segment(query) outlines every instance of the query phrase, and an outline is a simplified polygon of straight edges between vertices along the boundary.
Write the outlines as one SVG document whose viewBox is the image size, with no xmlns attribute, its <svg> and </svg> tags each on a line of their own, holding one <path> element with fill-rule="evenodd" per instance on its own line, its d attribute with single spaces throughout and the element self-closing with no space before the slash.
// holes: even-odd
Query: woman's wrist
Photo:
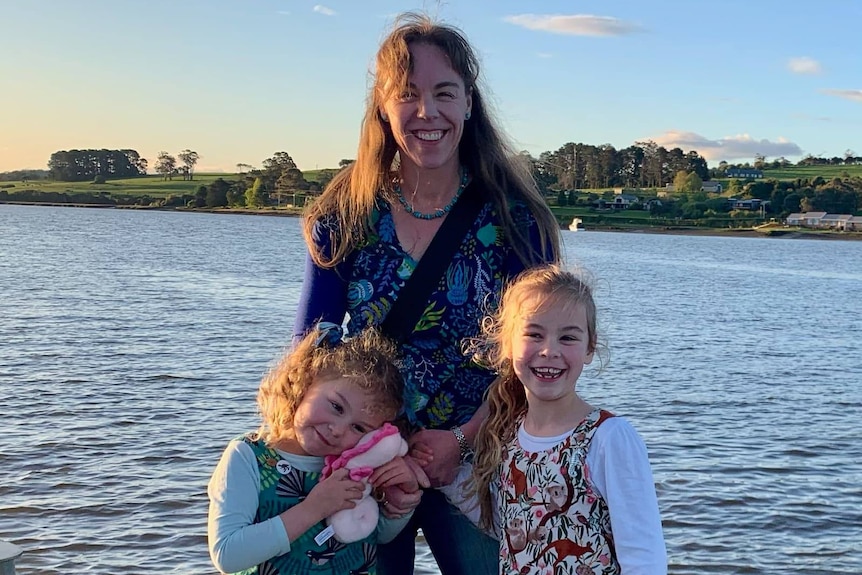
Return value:
<svg viewBox="0 0 862 575">
<path fill-rule="evenodd" d="M 466 436 L 461 426 L 455 426 L 450 429 L 454 435 L 458 444 L 459 454 L 459 463 L 462 463 L 470 459 L 473 453 L 471 445 Z"/>
</svg>

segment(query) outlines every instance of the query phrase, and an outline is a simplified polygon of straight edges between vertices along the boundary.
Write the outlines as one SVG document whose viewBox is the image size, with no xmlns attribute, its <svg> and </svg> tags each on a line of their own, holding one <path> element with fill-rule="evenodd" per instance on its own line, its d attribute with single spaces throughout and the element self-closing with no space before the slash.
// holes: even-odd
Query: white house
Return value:
<svg viewBox="0 0 862 575">
<path fill-rule="evenodd" d="M 807 212 L 803 215 L 805 216 L 803 226 L 812 227 L 820 227 L 820 220 L 828 214 L 825 212 Z"/>
<path fill-rule="evenodd" d="M 862 231 L 862 216 L 855 216 L 848 214 L 829 214 L 826 212 L 807 212 L 803 213 L 793 213 L 788 216 L 785 221 L 788 226 L 797 226 L 815 228 L 823 228 L 834 229 L 844 231 Z"/>
<path fill-rule="evenodd" d="M 805 213 L 792 213 L 786 217 L 786 224 L 789 226 L 800 226 L 804 224 L 805 220 Z"/>
<path fill-rule="evenodd" d="M 847 214 L 827 214 L 820 219 L 819 227 L 832 228 L 843 231 L 847 229 L 847 222 L 854 216 Z"/>
</svg>

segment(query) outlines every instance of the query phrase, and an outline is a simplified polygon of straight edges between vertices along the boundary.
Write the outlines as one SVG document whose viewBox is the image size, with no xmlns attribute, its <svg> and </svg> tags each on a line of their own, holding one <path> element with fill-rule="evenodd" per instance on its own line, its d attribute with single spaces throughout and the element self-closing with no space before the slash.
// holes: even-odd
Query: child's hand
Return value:
<svg viewBox="0 0 862 575">
<path fill-rule="evenodd" d="M 382 491 L 383 499 L 381 510 L 386 517 L 393 518 L 399 518 L 413 510 L 419 504 L 422 494 L 421 488 L 429 487 L 430 481 L 421 466 L 410 456 L 398 457 L 376 469 L 374 473 L 369 479 L 376 489 Z"/>
<path fill-rule="evenodd" d="M 328 477 L 317 484 L 306 497 L 305 502 L 310 504 L 315 509 L 319 511 L 323 517 L 328 517 L 340 510 L 354 508 L 357 500 L 363 496 L 365 484 L 349 479 L 349 469 L 343 468 L 334 472 Z"/>
<path fill-rule="evenodd" d="M 433 450 L 427 443 L 421 442 L 415 442 L 410 448 L 409 455 L 423 468 L 427 467 L 433 460 Z"/>
<path fill-rule="evenodd" d="M 418 490 L 422 487 L 428 487 L 430 483 L 427 476 L 421 468 L 410 456 L 405 457 L 395 457 L 390 461 L 376 469 L 369 479 L 370 483 L 376 488 L 383 488 L 394 485 L 398 485 L 406 492 L 414 492 Z"/>
<path fill-rule="evenodd" d="M 431 460 L 423 467 L 431 482 L 432 486 L 437 487 L 450 484 L 454 480 L 460 461 L 460 451 L 458 442 L 452 432 L 447 430 L 435 430 L 423 429 L 413 434 L 408 442 L 412 451 L 414 447 L 422 446 L 422 452 L 432 454 Z"/>
</svg>

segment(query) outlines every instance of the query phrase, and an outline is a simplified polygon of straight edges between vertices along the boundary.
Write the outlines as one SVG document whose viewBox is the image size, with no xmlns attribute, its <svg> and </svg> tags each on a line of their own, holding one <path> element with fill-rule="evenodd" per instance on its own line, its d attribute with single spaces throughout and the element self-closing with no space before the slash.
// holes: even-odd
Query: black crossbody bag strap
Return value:
<svg viewBox="0 0 862 575">
<path fill-rule="evenodd" d="M 470 227 L 478 215 L 484 204 L 477 189 L 470 190 L 469 186 L 453 207 L 448 216 L 441 225 L 413 272 L 400 291 L 398 296 L 380 326 L 382 333 L 399 343 L 404 342 L 413 330 L 427 306 L 428 300 L 448 266 Z"/>
</svg>

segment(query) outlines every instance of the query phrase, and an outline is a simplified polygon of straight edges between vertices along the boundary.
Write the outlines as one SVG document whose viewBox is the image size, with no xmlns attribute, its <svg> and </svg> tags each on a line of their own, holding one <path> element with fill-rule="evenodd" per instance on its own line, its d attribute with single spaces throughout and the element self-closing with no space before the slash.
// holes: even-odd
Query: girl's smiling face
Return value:
<svg viewBox="0 0 862 575">
<path fill-rule="evenodd" d="M 308 389 L 294 416 L 293 423 L 294 438 L 284 442 L 283 448 L 292 453 L 322 457 L 328 455 L 340 455 L 344 450 L 354 447 L 364 434 L 380 427 L 389 419 L 385 415 L 394 415 L 375 408 L 375 397 L 364 390 L 347 378 L 320 378 Z"/>
<path fill-rule="evenodd" d="M 563 400 L 576 400 L 575 385 L 585 366 L 592 362 L 594 352 L 590 344 L 589 325 L 585 306 L 580 304 L 558 306 L 545 302 L 542 306 L 537 299 L 543 295 L 525 299 L 523 306 L 526 312 L 518 316 L 512 334 L 511 351 L 513 368 L 519 380 L 524 386 L 528 401 L 531 405 L 535 402 L 549 402 Z"/>
<path fill-rule="evenodd" d="M 406 164 L 425 169 L 434 169 L 451 165 L 456 169 L 458 164 L 458 147 L 462 136 L 465 119 L 471 107 L 471 97 L 462 79 L 452 67 L 443 51 L 433 45 L 425 43 L 415 43 L 410 46 L 412 69 L 408 79 L 408 86 L 387 99 L 381 111 L 389 124 L 400 153 L 402 165 Z"/>
</svg>

